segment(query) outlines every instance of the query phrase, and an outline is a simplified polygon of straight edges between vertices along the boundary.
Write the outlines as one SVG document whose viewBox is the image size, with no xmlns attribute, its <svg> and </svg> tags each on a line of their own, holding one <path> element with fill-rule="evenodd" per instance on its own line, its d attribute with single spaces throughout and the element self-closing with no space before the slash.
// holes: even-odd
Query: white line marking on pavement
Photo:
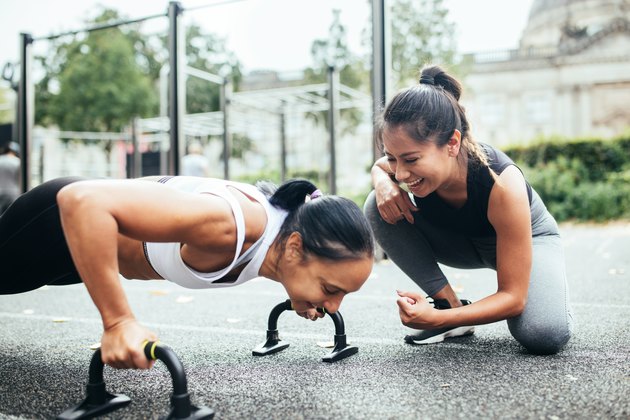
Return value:
<svg viewBox="0 0 630 420">
<path fill-rule="evenodd" d="M 266 331 L 245 329 L 217 327 L 203 327 L 187 325 L 156 323 L 147 322 L 142 324 L 150 328 L 210 333 L 264 337 Z M 371 337 L 359 337 L 347 334 L 349 342 L 356 343 L 383 345 L 400 345 L 403 340 Z M 46 321 L 50 322 L 59 316 L 53 315 L 42 315 L 4 312 L 0 312 L 0 318 L 8 318 L 12 319 Z M 283 332 L 281 336 L 285 337 L 314 340 L 320 341 L 330 339 L 328 335 L 287 332 Z M 592 308 L 607 308 L 630 309 L 630 305 L 616 304 L 598 304 L 577 302 L 573 302 L 572 306 Z M 102 325 L 101 319 L 93 318 L 81 318 L 69 317 L 68 321 L 89 324 L 93 324 Z M 459 344 L 453 343 L 449 347 L 456 346 Z"/>
<path fill-rule="evenodd" d="M 157 323 L 146 322 L 142 324 L 151 328 L 160 329 L 181 330 L 188 331 L 238 335 L 247 335 L 261 337 L 261 341 L 265 336 L 265 331 L 244 329 L 216 327 L 204 327 L 185 325 Z M 401 340 L 388 339 L 368 337 L 357 337 L 347 334 L 349 342 L 354 343 L 377 344 L 400 344 Z M 31 315 L 16 313 L 0 312 L 0 318 L 7 318 L 25 320 L 34 320 L 51 322 L 56 316 L 38 315 Z M 290 337 L 303 339 L 322 340 L 326 340 L 331 337 L 327 335 L 284 332 L 280 335 L 284 337 Z M 91 318 L 68 318 L 68 322 L 77 322 L 87 324 L 102 324 L 101 319 Z"/>
<path fill-rule="evenodd" d="M 280 299 L 278 300 L 287 299 L 286 295 L 282 297 L 282 292 L 278 293 L 264 290 L 252 292 L 252 290 L 238 290 L 226 288 L 220 289 L 212 290 L 212 294 L 215 296 L 219 294 L 241 296 L 250 296 L 254 293 L 261 296 L 275 296 Z M 362 293 L 358 292 L 346 297 L 345 302 L 366 300 L 388 302 L 395 304 L 397 297 L 393 295 L 391 296 L 385 296 L 381 294 Z M 579 306 L 597 308 L 613 308 L 628 309 L 630 308 L 630 304 L 604 304 L 585 302 L 569 302 L 573 306 Z M 135 291 L 141 289 L 146 292 L 146 287 L 141 285 L 127 285 L 126 288 L 131 289 Z M 180 291 L 181 289 L 177 287 L 169 290 Z M 204 293 L 206 290 L 200 290 L 199 293 Z M 190 293 L 198 292 L 196 290 Z"/>
</svg>

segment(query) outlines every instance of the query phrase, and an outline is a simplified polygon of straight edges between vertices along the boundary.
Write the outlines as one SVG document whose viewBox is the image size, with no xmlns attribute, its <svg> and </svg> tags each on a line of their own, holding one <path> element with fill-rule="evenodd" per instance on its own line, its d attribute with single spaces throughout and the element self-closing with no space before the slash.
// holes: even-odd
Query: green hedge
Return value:
<svg viewBox="0 0 630 420">
<path fill-rule="evenodd" d="M 531 185 L 536 189 L 552 214 L 560 221 L 572 219 L 583 221 L 601 221 L 630 218 L 630 135 L 610 140 L 592 139 L 567 140 L 563 139 L 549 139 L 525 146 L 515 146 L 502 149 L 522 168 Z"/>
</svg>

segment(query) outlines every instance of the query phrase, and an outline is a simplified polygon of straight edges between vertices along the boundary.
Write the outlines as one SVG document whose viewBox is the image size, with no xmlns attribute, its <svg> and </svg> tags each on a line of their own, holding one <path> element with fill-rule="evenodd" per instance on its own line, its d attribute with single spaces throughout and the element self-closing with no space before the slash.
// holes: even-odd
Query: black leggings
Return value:
<svg viewBox="0 0 630 420">
<path fill-rule="evenodd" d="M 21 195 L 6 211 L 0 218 L 0 294 L 11 294 L 20 293 L 36 289 L 44 285 L 66 285 L 82 282 L 71 258 L 62 227 L 56 197 L 59 190 L 66 185 L 84 179 L 79 177 L 65 177 L 46 182 Z"/>
</svg>

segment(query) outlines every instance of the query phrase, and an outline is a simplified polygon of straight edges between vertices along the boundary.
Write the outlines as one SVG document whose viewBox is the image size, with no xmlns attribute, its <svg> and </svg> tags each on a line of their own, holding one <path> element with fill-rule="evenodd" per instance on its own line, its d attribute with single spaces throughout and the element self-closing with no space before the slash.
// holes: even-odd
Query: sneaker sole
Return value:
<svg viewBox="0 0 630 420">
<path fill-rule="evenodd" d="M 420 345 L 425 344 L 430 344 L 442 342 L 447 338 L 451 338 L 470 335 L 474 334 L 474 327 L 467 326 L 465 327 L 459 327 L 441 334 L 436 335 L 432 337 L 422 340 L 414 340 L 412 339 L 407 343 Z"/>
</svg>

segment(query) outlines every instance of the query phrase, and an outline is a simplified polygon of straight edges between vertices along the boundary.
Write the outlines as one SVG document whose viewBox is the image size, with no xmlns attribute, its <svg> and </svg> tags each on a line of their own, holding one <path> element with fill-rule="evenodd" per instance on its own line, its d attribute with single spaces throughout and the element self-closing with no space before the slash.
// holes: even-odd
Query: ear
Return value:
<svg viewBox="0 0 630 420">
<path fill-rule="evenodd" d="M 287 261 L 292 262 L 301 262 L 303 259 L 303 243 L 301 235 L 297 232 L 292 232 L 288 238 L 286 242 L 284 257 Z"/>
<path fill-rule="evenodd" d="M 452 135 L 447 144 L 449 156 L 454 157 L 458 156 L 460 148 L 461 148 L 461 133 L 459 130 L 455 129 L 452 134 Z"/>
</svg>

